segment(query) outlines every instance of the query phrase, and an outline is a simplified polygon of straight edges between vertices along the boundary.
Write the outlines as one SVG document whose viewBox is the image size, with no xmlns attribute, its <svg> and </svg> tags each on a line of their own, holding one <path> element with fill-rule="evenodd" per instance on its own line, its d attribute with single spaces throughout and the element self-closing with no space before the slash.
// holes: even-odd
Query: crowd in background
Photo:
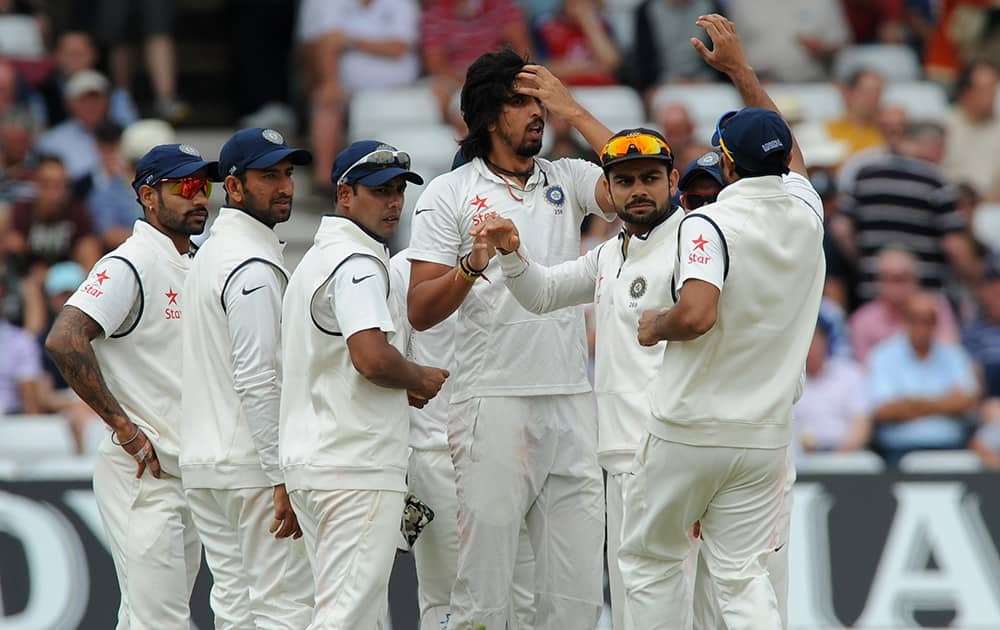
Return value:
<svg viewBox="0 0 1000 630">
<path fill-rule="evenodd" d="M 652 100 L 658 86 L 714 83 L 720 79 L 689 43 L 697 15 L 719 11 L 735 21 L 751 64 L 760 76 L 773 84 L 833 81 L 840 89 L 844 114 L 819 124 L 803 122 L 793 98 L 778 103 L 795 128 L 826 209 L 827 288 L 797 410 L 795 446 L 799 452 L 874 449 L 892 463 L 908 450 L 972 448 L 990 468 L 1000 468 L 1000 264 L 992 250 L 1000 245 L 1000 162 L 1000 123 L 996 102 L 1000 76 L 1000 9 L 986 0 L 525 0 L 302 0 L 296 4 L 275 0 L 247 0 L 232 6 L 238 54 L 238 123 L 303 130 L 316 156 L 312 187 L 327 195 L 332 158 L 346 141 L 350 97 L 361 91 L 425 84 L 435 96 L 441 120 L 463 133 L 456 95 L 468 65 L 482 53 L 507 45 L 546 65 L 570 86 L 630 86 L 642 97 L 648 116 L 668 137 L 680 168 L 708 150 L 689 104 Z M 129 183 L 135 162 L 150 146 L 174 140 L 174 126 L 186 124 L 195 96 L 180 93 L 172 27 L 179 2 L 99 1 L 56 33 L 43 2 L 0 0 L 0 414 L 64 414 L 83 449 L 93 415 L 70 391 L 40 347 L 55 315 L 98 258 L 127 238 L 140 211 Z M 946 116 L 917 120 L 882 97 L 888 79 L 872 66 L 836 71 L 834 60 L 845 47 L 880 43 L 915 60 L 922 79 L 941 83 L 953 98 Z M 582 156 L 589 153 L 559 120 L 549 120 L 552 156 Z M 153 95 L 139 104 L 133 97 L 137 60 L 141 58 Z M 593 221 L 585 225 L 584 244 L 599 242 L 615 227 Z"/>
</svg>

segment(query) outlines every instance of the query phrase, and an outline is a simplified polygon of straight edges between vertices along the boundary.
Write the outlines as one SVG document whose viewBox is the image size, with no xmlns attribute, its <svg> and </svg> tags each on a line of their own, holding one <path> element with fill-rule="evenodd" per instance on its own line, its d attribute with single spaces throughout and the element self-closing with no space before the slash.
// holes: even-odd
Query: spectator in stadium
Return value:
<svg viewBox="0 0 1000 630">
<path fill-rule="evenodd" d="M 135 193 L 130 184 L 134 174 L 133 168 L 125 160 L 121 151 L 121 141 L 122 129 L 115 123 L 107 121 L 96 130 L 95 135 L 101 160 L 101 167 L 94 179 L 93 187 L 88 195 L 87 202 L 93 221 L 95 234 L 100 238 L 103 249 L 109 251 L 121 244 L 131 235 L 134 222 L 141 217 L 141 207 L 136 202 Z"/>
<path fill-rule="evenodd" d="M 536 17 L 533 25 L 534 37 L 542 63 L 567 86 L 591 86 L 612 85 L 619 82 L 616 75 L 621 59 L 621 54 L 612 38 L 610 27 L 600 14 L 600 0 L 563 0 L 560 10 Z"/>
<path fill-rule="evenodd" d="M 33 203 L 23 203 L 13 206 L 10 229 L 4 240 L 3 249 L 8 256 L 12 257 L 21 273 L 44 274 L 47 267 L 57 262 L 73 260 L 85 268 L 93 266 L 101 255 L 100 245 L 92 230 L 92 223 L 87 209 L 82 205 L 73 201 L 70 196 L 70 182 L 65 168 L 60 160 L 54 157 L 42 157 L 36 167 L 37 194 Z"/>
<path fill-rule="evenodd" d="M 680 194 L 679 201 L 685 212 L 690 212 L 716 201 L 718 194 L 724 186 L 724 181 L 720 166 L 721 158 L 720 154 L 714 150 L 705 153 L 687 165 L 680 176 L 677 187 Z"/>
<path fill-rule="evenodd" d="M 82 70 L 73 75 L 66 85 L 65 96 L 70 118 L 51 128 L 38 139 L 35 147 L 36 153 L 59 156 L 65 165 L 77 193 L 83 194 L 87 191 L 100 167 L 100 159 L 94 134 L 96 130 L 108 117 L 108 80 L 95 70 Z"/>
<path fill-rule="evenodd" d="M 519 54 L 530 56 L 532 46 L 525 18 L 519 6 L 511 0 L 429 0 L 424 6 L 420 24 L 420 47 L 423 64 L 441 108 L 443 118 L 464 133 L 465 126 L 460 113 L 451 107 L 454 94 L 465 80 L 466 71 L 471 63 L 485 53 L 494 51 L 508 44 Z"/>
<path fill-rule="evenodd" d="M 995 112 L 997 90 L 1000 85 L 1000 72 L 996 66 L 985 61 L 972 64 L 962 71 L 955 86 L 956 102 L 947 122 L 947 137 L 945 154 L 942 166 L 946 174 L 955 182 L 971 184 L 980 196 L 996 198 L 1000 193 L 995 180 L 1000 173 L 995 157 L 1000 153 L 1000 119 Z"/>
<path fill-rule="evenodd" d="M 42 412 L 38 401 L 38 382 L 42 374 L 41 357 L 41 348 L 36 339 L 28 332 L 10 323 L 0 308 L 0 346 L 3 350 L 0 354 L 0 415 L 19 413 L 33 414 Z M 6 292 L 6 283 L 0 280 L 0 303 L 3 303 Z M 1 279 L 6 274 L 0 274 Z"/>
<path fill-rule="evenodd" d="M 821 314 L 806 360 L 806 380 L 802 396 L 795 406 L 795 420 L 792 426 L 796 436 L 795 451 L 851 451 L 865 448 L 869 440 L 872 427 L 864 392 L 865 388 L 865 375 L 861 367 L 851 359 L 833 355 L 829 342 L 832 332 L 830 323 Z"/>
<path fill-rule="evenodd" d="M 919 262 L 918 269 L 920 284 L 926 288 L 941 289 L 949 277 L 948 259 L 956 248 L 957 234 L 966 228 L 962 214 L 957 210 L 957 191 L 934 161 L 940 158 L 944 135 L 943 127 L 933 123 L 915 123 L 907 127 L 906 136 L 896 151 L 866 158 L 851 180 L 840 182 L 847 187 L 841 189 L 841 210 L 849 221 L 853 236 L 845 239 L 857 245 L 857 264 L 860 274 L 856 297 L 862 302 L 874 299 L 876 292 L 876 255 L 885 244 L 898 243 L 915 254 Z"/>
<path fill-rule="evenodd" d="M 17 77 L 16 72 L 12 64 L 0 59 L 0 115 L 2 115 L 15 106 L 17 99 Z"/>
<path fill-rule="evenodd" d="M 960 232 L 952 260 L 952 276 L 945 288 L 945 294 L 952 305 L 960 326 L 970 324 L 981 316 L 981 306 L 978 297 L 979 286 L 987 269 L 987 262 L 990 255 L 989 249 L 970 232 Z"/>
<path fill-rule="evenodd" d="M 47 126 L 52 127 L 58 125 L 65 121 L 69 115 L 66 105 L 65 89 L 70 78 L 81 70 L 94 69 L 98 56 L 96 47 L 88 34 L 80 31 L 68 31 L 59 36 L 54 56 L 55 68 L 37 88 L 44 101 Z"/>
<path fill-rule="evenodd" d="M 597 156 L 590 147 L 579 141 L 573 132 L 573 128 L 564 120 L 555 116 L 547 118 L 546 125 L 552 137 L 551 145 L 548 151 L 543 157 L 550 160 L 565 158 L 578 158 L 596 162 Z"/>
<path fill-rule="evenodd" d="M 138 119 L 130 93 L 134 53 L 128 43 L 137 28 L 143 40 L 146 63 L 155 98 L 155 111 L 157 116 L 175 124 L 184 122 L 190 114 L 190 107 L 178 98 L 176 87 L 176 66 L 172 27 L 176 0 L 97 0 L 95 10 L 96 36 L 101 45 L 110 49 L 110 69 L 115 90 L 112 96 L 117 110 L 124 112 L 131 108 L 131 115 L 116 121 L 124 126 Z"/>
<path fill-rule="evenodd" d="M 790 3 L 785 0 L 756 0 L 752 2 L 726 0 L 719 3 L 727 16 L 734 22 L 740 24 L 740 30 L 749 61 L 759 76 L 773 80 L 787 82 L 822 81 L 828 78 L 828 65 L 835 53 L 850 41 L 850 34 L 839 0 L 818 0 Z"/>
<path fill-rule="evenodd" d="M 969 440 L 965 415 L 975 409 L 979 399 L 979 391 L 973 364 L 965 350 L 958 344 L 936 339 L 934 331 L 938 322 L 939 299 L 932 294 L 920 290 L 910 296 L 903 309 L 905 332 L 888 339 L 873 350 L 869 365 L 869 394 L 875 422 L 875 443 L 889 464 L 896 464 L 906 452 L 924 449 L 964 449 Z"/>
<path fill-rule="evenodd" d="M 845 114 L 838 119 L 828 121 L 826 125 L 827 132 L 832 139 L 846 141 L 848 145 L 848 156 L 862 150 L 883 145 L 885 141 L 878 123 L 883 87 L 883 79 L 878 72 L 868 69 L 854 71 L 840 86 L 845 108 Z"/>
<path fill-rule="evenodd" d="M 1000 402 L 1000 261 L 994 260 L 988 265 L 978 288 L 977 294 L 981 309 L 981 313 L 978 319 L 964 328 L 962 332 L 963 345 L 981 368 L 984 386 L 985 402 L 993 406 Z"/>
<path fill-rule="evenodd" d="M 663 133 L 664 137 L 668 138 L 679 164 L 686 164 L 707 152 L 702 150 L 700 144 L 695 142 L 695 124 L 687 108 L 684 104 L 676 102 L 667 102 L 653 112 L 655 121 Z M 697 155 L 688 156 L 688 149 L 697 144 L 699 148 Z"/>
<path fill-rule="evenodd" d="M 20 109 L 12 109 L 0 114 L 0 208 L 17 203 L 33 201 L 35 195 L 34 170 L 28 163 L 27 159 L 34 135 L 35 124 L 26 110 Z"/>
<path fill-rule="evenodd" d="M 890 246 L 880 250 L 874 262 L 877 270 L 877 297 L 855 311 L 849 321 L 850 333 L 855 359 L 864 364 L 868 362 L 870 352 L 879 344 L 902 331 L 905 324 L 905 312 L 908 302 L 919 290 L 917 279 L 918 262 L 912 253 L 898 247 Z M 937 309 L 935 333 L 937 338 L 950 343 L 958 342 L 959 337 L 958 328 L 950 306 L 942 296 L 933 293 Z"/>
<path fill-rule="evenodd" d="M 310 96 L 311 104 L 310 138 L 314 157 L 313 172 L 313 187 L 324 192 L 334 192 L 329 178 L 335 155 L 342 147 L 346 110 L 350 94 L 366 90 L 375 90 L 409 85 L 416 81 L 420 69 L 416 47 L 419 36 L 419 9 L 416 0 L 306 0 L 302 5 L 299 18 L 299 36 L 307 45 L 305 50 L 313 79 Z"/>
<path fill-rule="evenodd" d="M 856 44 L 902 44 L 907 33 L 906 22 L 906 0 L 841 0 L 845 17 L 850 27 L 852 40 Z"/>
<path fill-rule="evenodd" d="M 703 63 L 701 57 L 688 41 L 691 36 L 704 40 L 704 33 L 693 26 L 699 16 L 715 12 L 714 2 L 710 0 L 644 0 L 635 11 L 635 41 L 633 79 L 637 88 L 644 91 L 655 86 L 677 81 L 707 81 L 713 79 L 715 73 L 710 67 Z M 673 145 L 675 137 L 666 134 Z"/>
</svg>

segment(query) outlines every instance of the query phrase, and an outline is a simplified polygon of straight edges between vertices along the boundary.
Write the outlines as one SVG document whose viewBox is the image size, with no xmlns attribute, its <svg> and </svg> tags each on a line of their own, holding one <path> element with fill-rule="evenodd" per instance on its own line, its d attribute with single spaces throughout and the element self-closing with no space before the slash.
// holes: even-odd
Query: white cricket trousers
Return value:
<svg viewBox="0 0 1000 630">
<path fill-rule="evenodd" d="M 215 617 L 215 630 L 243 630 L 251 627 L 260 630 L 301 630 L 307 626 L 312 615 L 313 587 L 303 540 L 277 539 L 268 531 L 274 515 L 273 488 L 226 489 L 186 489 L 185 493 L 206 552 L 206 559 L 213 576 L 211 604 Z"/>
<path fill-rule="evenodd" d="M 505 630 L 510 615 L 511 589 L 522 523 L 526 521 L 535 559 L 535 630 L 590 630 L 596 627 L 603 605 L 603 565 L 604 509 L 603 480 L 596 456 L 596 411 L 591 393 L 574 395 L 477 398 L 450 405 L 449 414 L 449 445 L 455 469 L 458 504 L 459 549 L 456 580 L 451 597 L 451 620 L 447 630 Z"/>
<path fill-rule="evenodd" d="M 775 593 L 782 622 L 781 629 L 788 628 L 788 556 L 791 510 L 793 499 L 793 491 L 796 474 L 791 449 L 787 449 L 786 455 L 784 493 L 778 521 L 777 537 L 772 546 L 773 550 L 765 556 L 765 566 L 769 578 Z M 716 591 L 706 563 L 704 554 L 698 554 L 697 571 L 694 584 L 694 629 L 699 630 L 726 630 L 718 605 Z"/>
<path fill-rule="evenodd" d="M 113 444 L 109 435 L 101 443 L 96 457 L 93 483 L 97 506 L 107 535 L 121 593 L 117 630 L 167 629 L 190 630 L 189 600 L 201 564 L 201 545 L 184 496 L 180 479 L 163 473 L 158 480 L 147 469 L 140 479 L 136 479 L 137 462 L 120 447 Z"/>
<path fill-rule="evenodd" d="M 435 517 L 418 538 L 413 549 L 418 585 L 418 598 L 420 614 L 420 630 L 443 630 L 450 615 L 450 597 L 456 576 L 459 540 L 457 517 L 458 508 L 454 467 L 447 449 L 412 449 L 409 457 L 408 482 L 409 491 L 429 506 L 435 512 Z M 511 630 L 532 630 L 534 617 L 534 560 L 526 530 L 522 528 L 519 543 L 518 557 L 513 580 L 513 600 L 515 624 L 510 625 Z"/>
<path fill-rule="evenodd" d="M 690 549 L 688 532 L 695 521 L 700 519 L 704 539 L 700 547 L 715 587 L 722 616 L 728 630 L 758 630 L 782 627 L 776 596 L 765 567 L 766 557 L 775 550 L 785 483 L 786 449 L 750 449 L 719 447 L 699 447 L 665 441 L 647 434 L 636 457 L 636 474 L 629 483 L 623 520 L 623 543 L 618 557 L 626 590 L 626 630 L 685 630 L 691 622 L 692 612 L 683 566 Z"/>
<path fill-rule="evenodd" d="M 389 580 L 399 539 L 405 493 L 396 491 L 380 490 L 295 490 L 289 494 L 301 526 L 309 557 L 316 596 L 315 612 L 308 630 L 375 630 L 379 628 L 386 613 Z M 306 629 L 306 624 L 300 624 L 298 630 Z"/>
</svg>

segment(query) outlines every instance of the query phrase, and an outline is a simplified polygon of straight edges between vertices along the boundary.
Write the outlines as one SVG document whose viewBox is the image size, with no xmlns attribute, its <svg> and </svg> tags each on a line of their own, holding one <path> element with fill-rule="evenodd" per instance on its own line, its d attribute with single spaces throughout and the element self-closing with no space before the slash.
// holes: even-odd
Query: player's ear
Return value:
<svg viewBox="0 0 1000 630">
<path fill-rule="evenodd" d="M 336 196 L 336 205 L 337 209 L 350 210 L 351 202 L 353 194 L 353 190 L 350 185 L 341 183 L 337 185 Z"/>
<path fill-rule="evenodd" d="M 227 198 L 234 203 L 242 203 L 244 196 L 243 186 L 241 181 L 236 175 L 227 175 L 223 183 Z"/>
<path fill-rule="evenodd" d="M 157 192 L 154 188 L 148 185 L 142 185 L 139 190 L 138 194 L 140 203 L 143 207 L 143 211 L 146 212 L 150 211 L 156 204 Z"/>
<path fill-rule="evenodd" d="M 672 168 L 669 174 L 670 190 L 672 192 L 676 190 L 678 185 L 680 175 L 679 172 L 676 168 Z"/>
</svg>

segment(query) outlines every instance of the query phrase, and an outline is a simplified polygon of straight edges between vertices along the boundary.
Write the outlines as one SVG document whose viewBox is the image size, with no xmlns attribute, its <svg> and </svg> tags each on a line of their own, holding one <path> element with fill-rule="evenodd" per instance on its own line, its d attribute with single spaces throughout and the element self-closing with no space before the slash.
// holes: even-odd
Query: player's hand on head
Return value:
<svg viewBox="0 0 1000 630">
<path fill-rule="evenodd" d="M 712 42 L 712 50 L 708 49 L 705 44 L 696 38 L 690 38 L 691 43 L 707 63 L 715 69 L 727 74 L 734 72 L 747 65 L 746 57 L 741 45 L 735 25 L 728 19 L 718 14 L 701 15 L 696 21 L 696 25 L 705 30 Z"/>
<path fill-rule="evenodd" d="M 514 91 L 519 94 L 539 99 L 548 111 L 562 118 L 566 118 L 578 105 L 569 89 L 550 71 L 542 65 L 528 64 L 515 76 Z"/>
<path fill-rule="evenodd" d="M 276 539 L 291 537 L 296 540 L 301 537 L 302 533 L 295 514 L 290 502 L 285 485 L 281 484 L 273 487 L 273 498 L 275 511 L 274 518 L 270 527 L 269 532 L 275 535 Z"/>
</svg>

